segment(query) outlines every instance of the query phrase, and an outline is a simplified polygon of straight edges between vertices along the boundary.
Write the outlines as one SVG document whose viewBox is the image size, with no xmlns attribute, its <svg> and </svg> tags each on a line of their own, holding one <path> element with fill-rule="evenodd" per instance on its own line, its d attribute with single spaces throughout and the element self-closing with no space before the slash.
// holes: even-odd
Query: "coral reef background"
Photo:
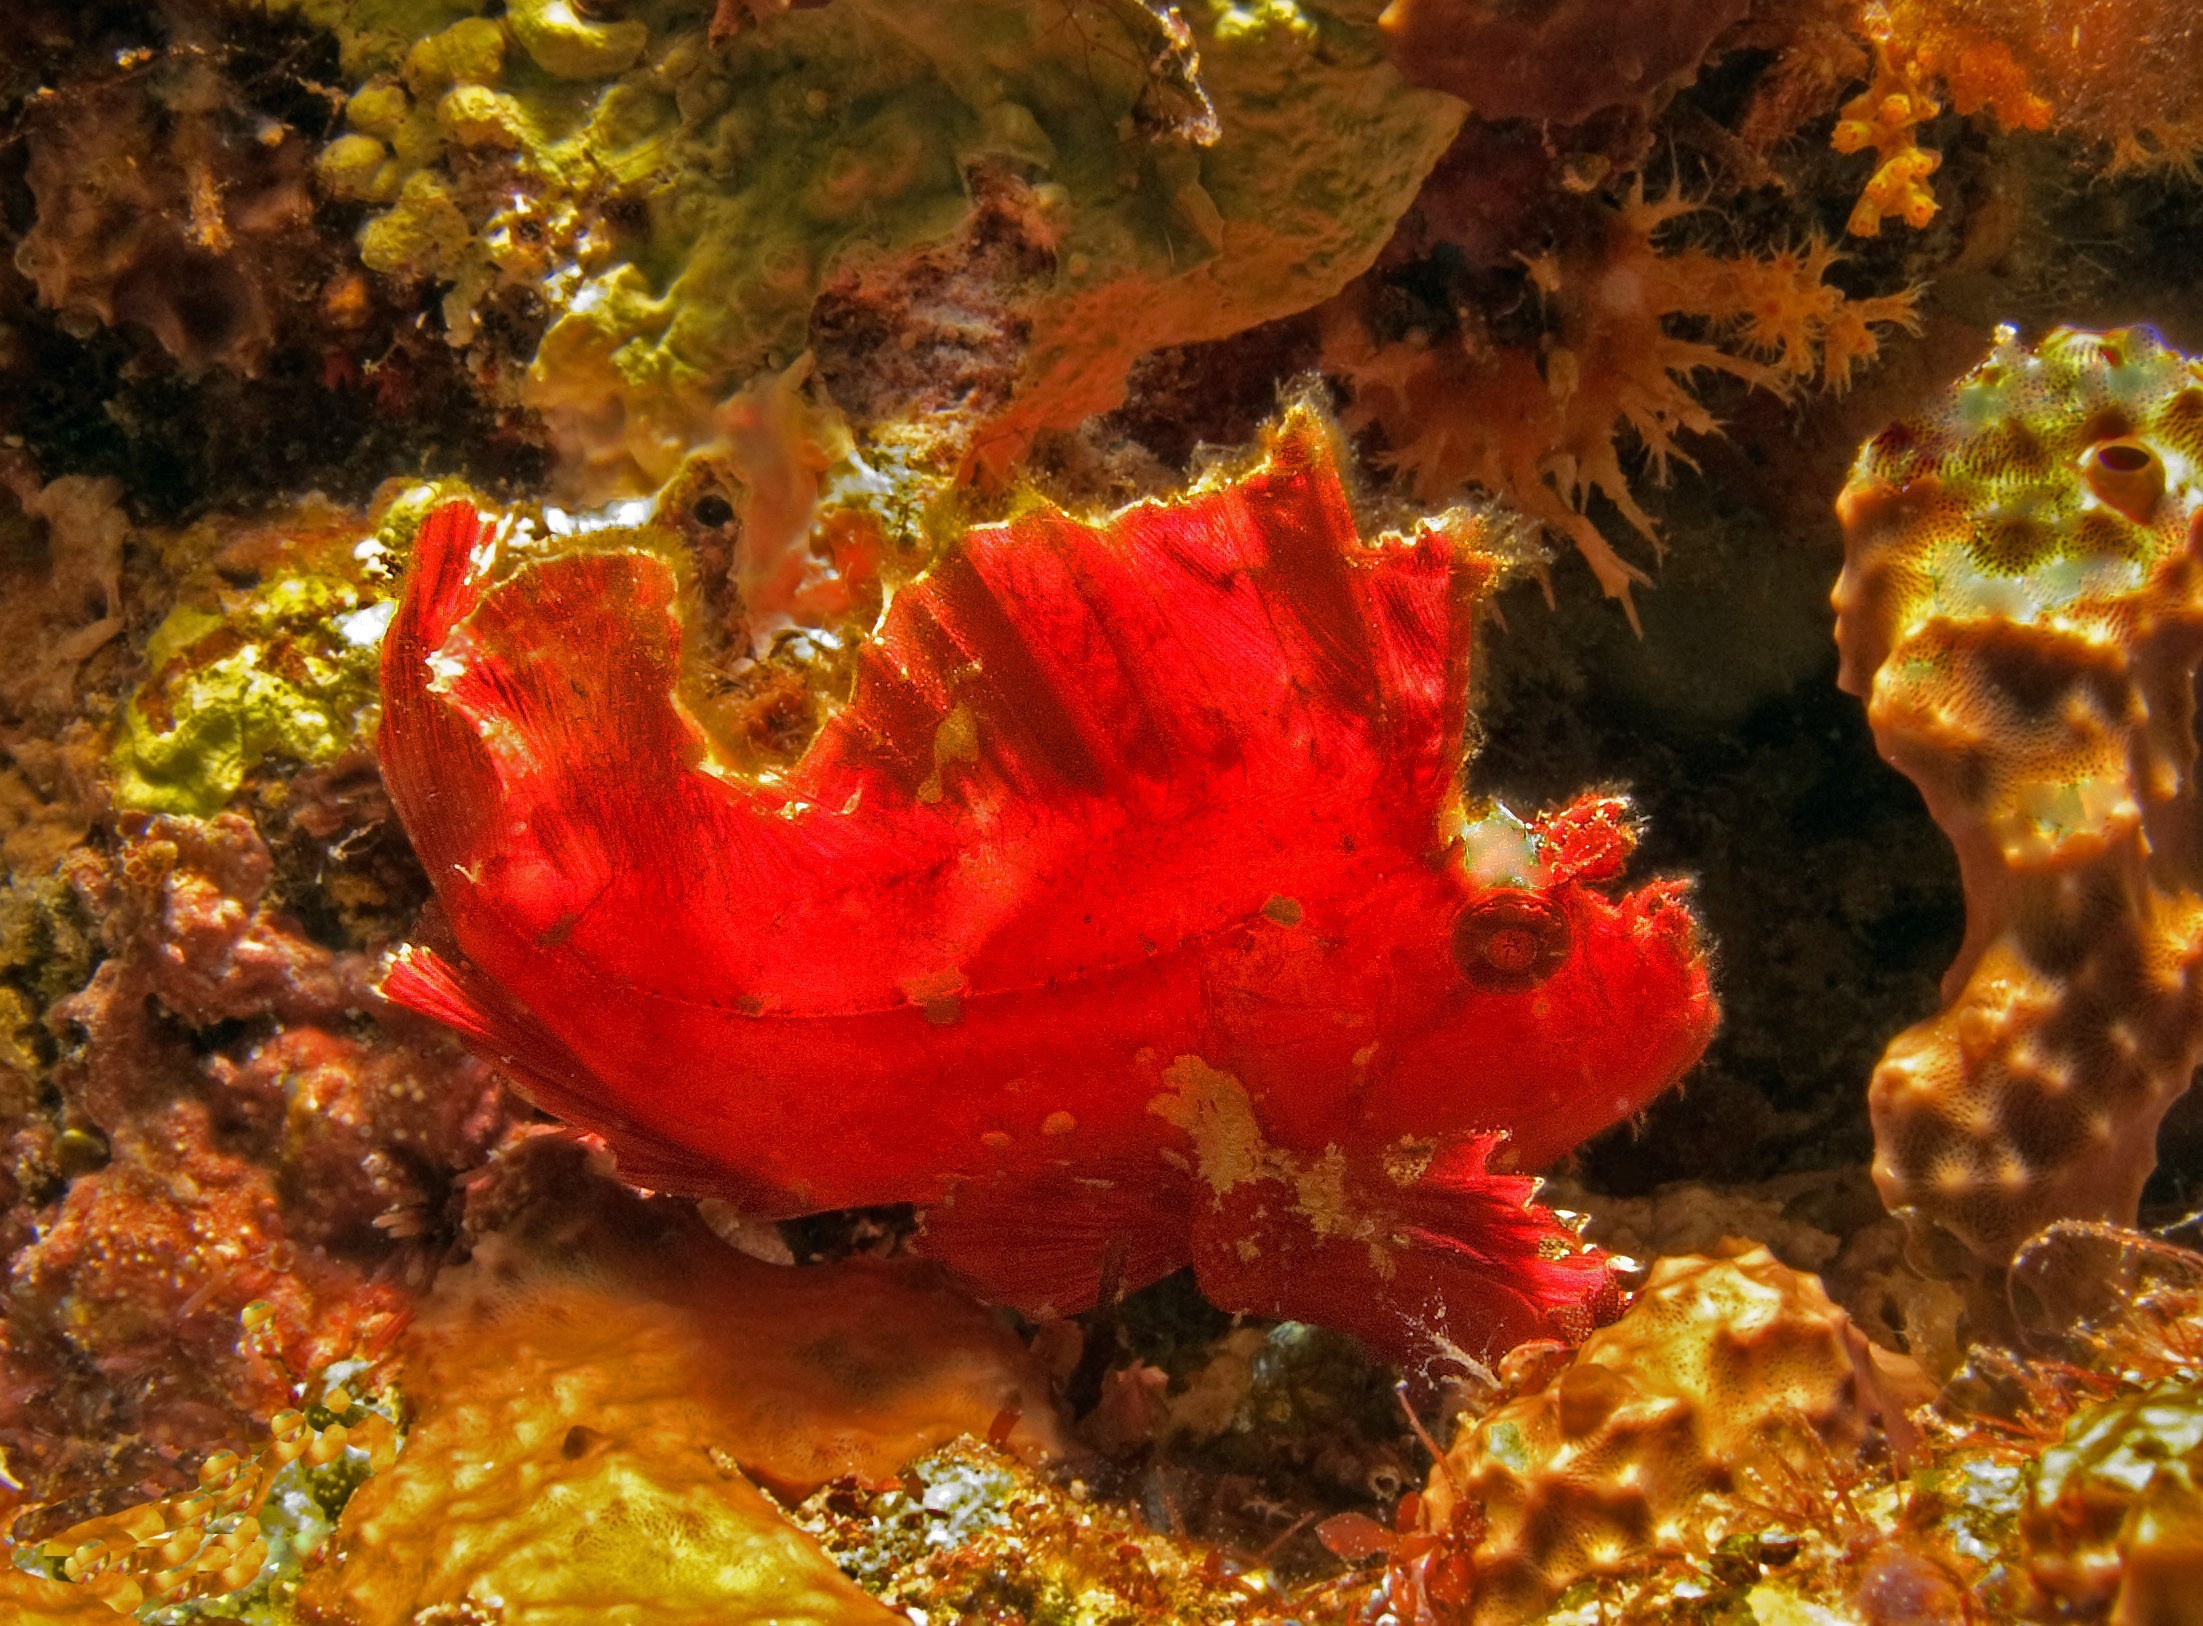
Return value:
<svg viewBox="0 0 2203 1626">
<path fill-rule="evenodd" d="M 1886 1424 L 1963 1357 L 1956 1296 L 1913 1271 L 1872 1185 L 1866 1083 L 1889 1037 L 1933 1013 L 1965 919 L 1951 848 L 1837 682 L 1827 595 L 1843 555 L 1833 504 L 1859 444 L 1978 361 L 1997 327 L 2153 325 L 2174 350 L 2203 350 L 2198 40 L 2172 0 L 1549 4 L 1019 0 L 960 6 L 657 0 L 15 0 L 0 16 L 0 1286 L 0 1511 L 18 1559 L 0 1599 L 35 1618 L 113 1618 L 63 1562 L 145 1602 L 228 1596 L 257 1522 L 276 1557 L 238 1612 L 358 1621 L 466 1605 L 464 1572 L 379 1584 L 371 1555 L 300 1585 L 296 1550 L 385 1553 L 406 1518 L 455 1542 L 470 1520 L 393 1478 L 349 1511 L 388 1413 L 463 1461 L 464 1363 L 413 1330 L 458 1325 L 555 1239 L 585 1252 L 725 1245 L 783 1262 L 898 1254 L 906 1217 L 888 1211 L 773 1228 L 628 1193 L 452 1042 L 376 999 L 376 957 L 420 926 L 428 891 L 375 773 L 373 658 L 415 520 L 459 487 L 573 525 L 647 499 L 687 557 L 709 686 L 697 709 L 731 759 L 785 767 L 846 687 L 852 641 L 957 527 L 1047 498 L 1088 510 L 1167 490 L 1309 390 L 1350 426 L 1373 512 L 1472 497 L 1550 558 L 1503 593 L 1484 641 L 1473 788 L 1531 804 L 1622 784 L 1647 816 L 1635 874 L 1691 872 L 1714 940 L 1725 1025 L 1686 1089 L 1586 1149 L 1554 1189 L 1609 1246 L 1645 1257 L 1771 1249 L 1656 1276 L 1656 1291 L 1749 1297 L 1810 1347 L 1805 1458 L 1737 1424 L 1732 1521 L 1803 1460 L 1818 1488 L 1936 1461 L 1945 1547 L 1868 1540 L 1890 1517 L 1831 1494 L 1761 1524 L 1812 1539 L 1858 1618 L 1969 1619 L 1940 1553 L 1971 1541 L 2009 1557 L 2009 1609 L 2105 1612 L 2161 1583 L 2134 1530 L 2178 1527 L 2192 1479 L 2120 1497 L 2132 1453 L 2193 1456 L 2195 1281 L 2142 1241 L 2068 1238 L 2057 1278 L 2113 1276 L 2156 1307 L 2145 1338 L 2126 1301 L 2066 1317 L 2096 1340 L 2049 1376 L 1972 1366 L 1974 1410 L 1921 1442 Z M 979 1619 L 1322 1617 L 1472 1608 L 1479 1561 L 1529 1618 L 1573 1584 L 1618 1601 L 1644 1553 L 1545 1563 L 1523 1508 L 1564 1479 L 1493 1439 L 1565 1414 L 1625 1442 L 1706 1390 L 1633 1355 L 1627 1392 L 1599 1377 L 1634 1335 L 1410 1396 L 1342 1338 L 1221 1318 L 1175 1281 L 995 1349 L 1002 1377 L 889 1468 L 855 1457 L 781 1479 L 719 1419 L 687 1419 L 725 1457 L 707 1474 L 621 1454 L 662 1398 L 637 1388 L 612 1426 L 561 1414 L 501 1421 L 584 1506 L 621 1476 L 779 1554 L 819 1617 L 879 1618 L 876 1600 Z M 1678 1575 L 1727 1608 L 1797 1557 L 1772 1535 L 1731 1548 L 1677 1527 Z M 2142 1217 L 2178 1221 L 2203 1183 L 2203 1104 L 2168 1113 Z M 1473 1533 L 1418 1488 L 1463 1410 L 1451 1473 L 1509 1511 Z M 674 1559 L 665 1618 L 737 1619 L 753 1605 Z M 1913 1366 L 1870 1406 L 1836 1354 L 1865 1336 Z M 1431 39 L 1519 52 L 1507 100 Z M 720 1312 L 666 1291 L 656 1315 L 668 1349 Z M 567 1531 L 554 1496 L 537 1529 L 504 1523 L 506 1564 Z M 624 1558 L 527 1608 L 590 1608 Z M 2084 1375 L 2141 1346 L 2135 1393 Z M 797 1353 L 863 1389 L 825 1331 Z M 173 1558 L 126 1567 L 117 1531 Z"/>
</svg>

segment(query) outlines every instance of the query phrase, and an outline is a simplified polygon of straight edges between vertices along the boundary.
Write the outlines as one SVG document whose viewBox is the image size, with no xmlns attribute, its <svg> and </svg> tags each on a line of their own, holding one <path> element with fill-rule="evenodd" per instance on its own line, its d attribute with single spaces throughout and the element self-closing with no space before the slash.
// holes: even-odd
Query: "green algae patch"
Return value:
<svg viewBox="0 0 2203 1626">
<path fill-rule="evenodd" d="M 498 19 L 440 0 L 267 0 L 335 31 L 354 87 L 345 134 L 325 148 L 319 174 L 327 192 L 371 207 L 360 237 L 366 262 L 381 275 L 444 284 L 444 317 L 455 342 L 469 342 L 493 293 L 523 287 L 551 316 L 521 389 L 561 450 L 568 495 L 593 501 L 658 488 L 715 429 L 717 406 L 754 376 L 788 365 L 807 348 L 812 308 L 828 285 L 890 289 L 910 256 L 953 248 L 974 225 L 981 172 L 1045 262 L 1005 282 L 972 279 L 999 326 L 1028 334 L 1024 363 L 979 437 L 986 461 L 1005 467 L 1040 429 L 1069 426 L 1118 402 L 1131 361 L 1155 347 L 1216 338 L 1315 305 L 1369 265 L 1460 123 L 1462 104 L 1401 82 L 1374 27 L 1382 0 L 1204 0 L 1166 12 L 1131 2 L 1068 8 L 1007 0 L 913 7 L 900 0 L 842 0 L 759 19 L 716 48 L 693 2 L 638 0 L 609 21 L 563 0 L 516 0 Z"/>
<path fill-rule="evenodd" d="M 325 762 L 365 736 L 377 704 L 380 641 L 394 602 L 335 577 L 308 574 L 279 578 L 240 603 L 217 610 L 180 605 L 154 632 L 147 651 L 151 675 L 125 709 L 113 758 L 116 805 L 138 811 L 206 816 L 224 809 L 251 771 L 272 757 L 310 765 Z"/>
</svg>

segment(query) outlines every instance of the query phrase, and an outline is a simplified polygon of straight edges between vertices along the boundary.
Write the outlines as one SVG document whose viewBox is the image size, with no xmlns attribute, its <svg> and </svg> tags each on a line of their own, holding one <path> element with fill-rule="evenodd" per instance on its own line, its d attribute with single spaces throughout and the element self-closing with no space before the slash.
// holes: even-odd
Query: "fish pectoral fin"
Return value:
<svg viewBox="0 0 2203 1626">
<path fill-rule="evenodd" d="M 379 989 L 387 1001 L 447 1025 L 536 1107 L 605 1142 L 622 1180 L 640 1188 L 672 1194 L 726 1199 L 758 1217 L 783 1217 L 806 1211 L 801 1203 L 638 1124 L 604 1103 L 602 1084 L 571 1050 L 521 1003 L 466 962 L 412 945 L 391 957 Z"/>
<path fill-rule="evenodd" d="M 1034 1176 L 974 1180 L 957 1186 L 949 1200 L 922 1208 L 916 1251 L 941 1263 L 970 1290 L 985 1299 L 1040 1317 L 1078 1313 L 1094 1306 L 1105 1291 L 1113 1297 L 1135 1291 L 1189 1264 L 1189 1237 L 1193 1219 L 1190 1190 L 1177 1180 L 1159 1181 L 1152 1164 L 1131 1169 L 1082 1167 L 1078 1174 L 1053 1169 Z"/>
<path fill-rule="evenodd" d="M 1578 1340 L 1619 1311 L 1623 1301 L 1605 1254 L 1581 1242 L 1551 1211 L 1533 1202 L 1534 1180 L 1493 1172 L 1487 1164 L 1503 1137 L 1475 1134 L 1434 1147 L 1403 1144 L 1352 1155 L 1334 1147 L 1315 1157 L 1273 1152 L 1259 1173 L 1218 1192 L 1195 1222 L 1194 1264 L 1202 1291 L 1218 1308 L 1331 1326 L 1355 1334 L 1383 1356 L 1409 1366 L 1485 1363 L 1531 1337 Z"/>
</svg>

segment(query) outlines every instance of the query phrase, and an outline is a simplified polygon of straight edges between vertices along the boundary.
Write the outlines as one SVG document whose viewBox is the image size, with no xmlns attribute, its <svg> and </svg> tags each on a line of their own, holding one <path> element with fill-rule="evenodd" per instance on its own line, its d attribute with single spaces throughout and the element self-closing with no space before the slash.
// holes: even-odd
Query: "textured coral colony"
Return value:
<svg viewBox="0 0 2203 1626">
<path fill-rule="evenodd" d="M 2195 705 L 2203 605 L 2203 16 L 2165 0 L 0 0 L 0 1621 L 288 1626 L 717 1626 L 721 1623 L 1898 1626 L 2203 1622 L 2203 871 Z"/>
</svg>

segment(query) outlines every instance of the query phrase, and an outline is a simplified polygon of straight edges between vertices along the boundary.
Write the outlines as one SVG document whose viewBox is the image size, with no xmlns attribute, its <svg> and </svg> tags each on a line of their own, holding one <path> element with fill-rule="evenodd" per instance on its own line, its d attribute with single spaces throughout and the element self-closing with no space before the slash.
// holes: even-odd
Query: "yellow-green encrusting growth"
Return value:
<svg viewBox="0 0 2203 1626">
<path fill-rule="evenodd" d="M 766 367 L 785 366 L 806 348 L 811 308 L 827 280 L 951 238 L 973 217 L 971 174 L 981 166 L 1014 179 L 1025 239 L 1043 245 L 1052 266 L 1008 294 L 1004 319 L 1027 330 L 1026 362 L 1012 400 L 982 441 L 1014 452 L 1030 434 L 1115 405 L 1130 361 L 1155 346 L 1216 338 L 1325 299 L 1370 262 L 1460 121 L 1460 103 L 1401 83 L 1374 28 L 1382 0 L 1194 0 L 1171 11 L 1128 0 L 963 0 L 958 5 L 852 0 L 765 17 L 714 47 L 697 0 L 639 0 L 615 20 L 595 20 L 565 0 L 514 0 L 496 20 L 452 0 L 261 0 L 334 31 L 357 87 L 319 169 L 326 190 L 373 207 L 359 241 L 372 270 L 447 283 L 445 319 L 463 343 L 496 290 L 524 287 L 552 316 L 523 388 L 563 451 L 570 495 L 598 498 L 657 487 L 709 430 L 714 405 Z"/>
<path fill-rule="evenodd" d="M 310 764 L 327 761 L 352 741 L 375 700 L 380 634 L 391 606 L 338 579 L 304 574 L 279 580 L 230 612 L 179 606 L 156 630 L 147 651 L 153 675 L 126 709 L 115 757 L 117 803 L 132 810 L 208 816 L 225 806 L 253 767 L 273 754 Z"/>
<path fill-rule="evenodd" d="M 304 541 L 252 588 L 214 586 L 186 595 L 151 634 L 143 661 L 147 675 L 120 716 L 112 758 L 115 804 L 125 810 L 209 817 L 227 806 L 253 770 L 270 757 L 316 766 L 369 739 L 378 713 L 380 642 L 395 604 L 396 583 L 386 562 L 442 493 L 440 487 L 424 485 L 390 505 L 376 524 Z"/>
</svg>

